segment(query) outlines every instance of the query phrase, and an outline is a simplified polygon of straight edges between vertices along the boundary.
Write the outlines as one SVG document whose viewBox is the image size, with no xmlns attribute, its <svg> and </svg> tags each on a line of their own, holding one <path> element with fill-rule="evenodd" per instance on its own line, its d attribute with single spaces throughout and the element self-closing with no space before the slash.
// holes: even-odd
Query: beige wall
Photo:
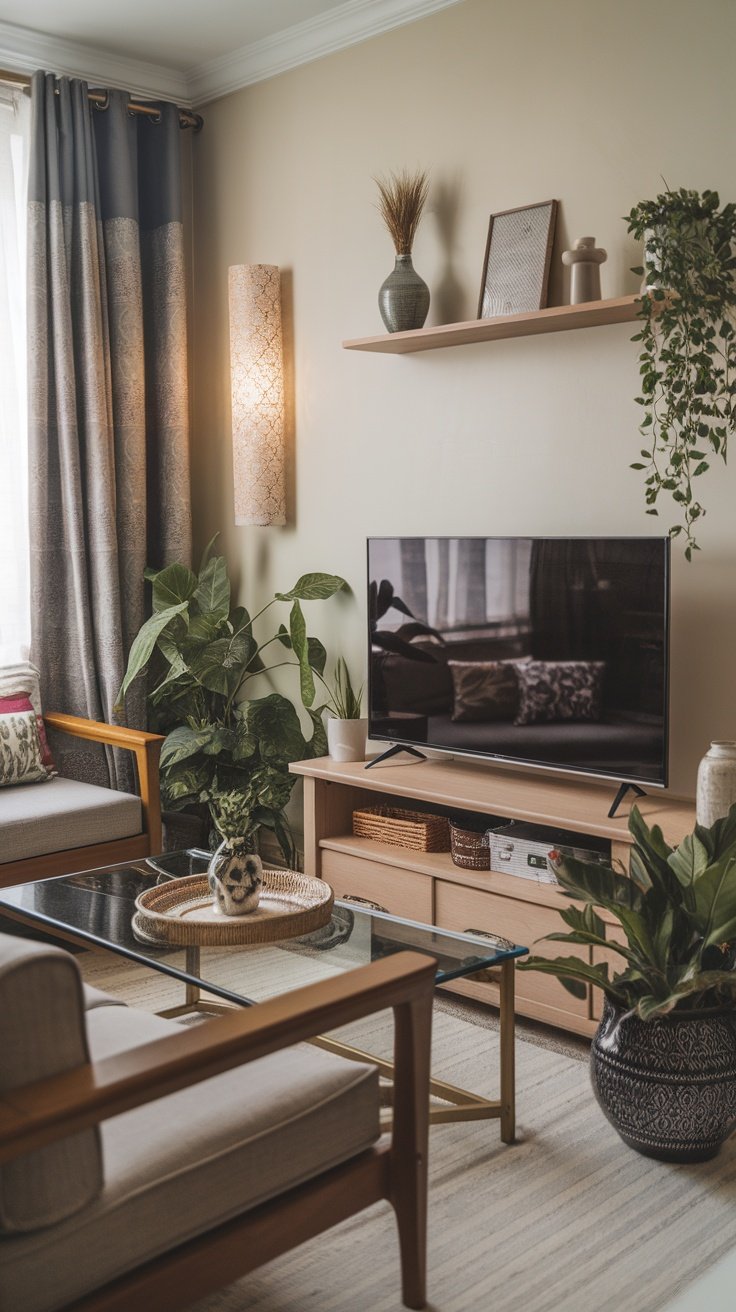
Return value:
<svg viewBox="0 0 736 1312">
<path fill-rule="evenodd" d="M 367 534 L 631 534 L 652 532 L 658 524 L 644 514 L 639 477 L 627 468 L 638 452 L 637 361 L 627 325 L 396 357 L 344 352 L 340 339 L 382 331 L 375 296 L 394 259 L 374 206 L 376 172 L 421 164 L 431 172 L 430 203 L 415 245 L 415 264 L 432 288 L 431 324 L 475 315 L 489 212 L 556 196 L 562 201 L 552 294 L 565 300 L 558 253 L 577 235 L 592 233 L 610 252 L 602 271 L 604 297 L 635 291 L 638 280 L 627 270 L 639 261 L 619 216 L 663 185 L 718 189 L 724 199 L 736 198 L 736 103 L 731 59 L 736 43 L 736 6 L 729 0 L 468 0 L 454 7 L 206 106 L 205 129 L 195 141 L 195 530 L 201 543 L 217 529 L 250 609 L 312 568 L 341 572 L 356 595 L 310 607 L 311 628 L 356 667 L 364 668 L 364 553 Z M 236 529 L 233 524 L 229 417 L 226 274 L 229 263 L 272 262 L 282 267 L 295 401 L 290 520 L 287 529 Z M 701 482 L 708 514 L 701 531 L 702 555 L 689 567 L 674 550 L 671 787 L 692 795 L 697 761 L 712 737 L 736 737 L 736 526 L 733 473 L 719 468 Z"/>
</svg>

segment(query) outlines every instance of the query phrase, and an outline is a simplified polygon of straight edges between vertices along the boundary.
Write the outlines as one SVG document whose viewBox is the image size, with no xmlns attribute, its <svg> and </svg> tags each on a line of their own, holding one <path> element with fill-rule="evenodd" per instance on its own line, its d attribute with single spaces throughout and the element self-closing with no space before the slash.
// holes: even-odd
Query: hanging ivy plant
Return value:
<svg viewBox="0 0 736 1312">
<path fill-rule="evenodd" d="M 711 456 L 726 461 L 728 441 L 736 422 L 736 333 L 734 329 L 736 250 L 736 205 L 728 203 L 721 210 L 718 192 L 706 191 L 668 190 L 649 201 L 639 202 L 627 217 L 628 231 L 645 244 L 645 267 L 632 270 L 646 279 L 640 309 L 642 328 L 632 339 L 640 343 L 641 395 L 635 399 L 646 410 L 640 429 L 646 443 L 633 469 L 645 472 L 647 514 L 657 515 L 660 492 L 668 492 L 681 511 L 681 521 L 669 529 L 671 536 L 685 534 L 687 560 L 697 548 L 695 525 L 706 512 L 694 492 L 694 482 L 708 470 Z"/>
</svg>

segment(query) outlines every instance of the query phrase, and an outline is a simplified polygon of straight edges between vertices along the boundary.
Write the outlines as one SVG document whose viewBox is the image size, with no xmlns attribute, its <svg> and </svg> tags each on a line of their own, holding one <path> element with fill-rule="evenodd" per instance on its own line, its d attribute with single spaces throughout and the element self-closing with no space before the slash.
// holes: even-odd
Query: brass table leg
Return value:
<svg viewBox="0 0 736 1312">
<path fill-rule="evenodd" d="M 501 1138 L 504 1143 L 514 1143 L 515 1134 L 515 959 L 503 961 L 501 968 L 500 997 L 500 1088 L 501 1110 Z"/>
<path fill-rule="evenodd" d="M 197 1013 L 214 1016 L 225 1014 L 238 1009 L 235 1003 L 224 1002 L 204 996 L 200 985 L 188 982 L 185 985 L 185 1000 L 183 1004 L 162 1010 L 157 1014 L 167 1018 L 174 1018 Z M 185 948 L 185 971 L 197 979 L 201 978 L 200 945 L 190 945 Z"/>
<path fill-rule="evenodd" d="M 430 1106 L 429 1120 L 431 1125 L 461 1121 L 493 1119 L 500 1120 L 501 1141 L 508 1144 L 515 1142 L 515 1013 L 514 1006 L 515 960 L 511 958 L 497 966 L 479 973 L 477 978 L 498 983 L 500 990 L 500 1099 L 485 1099 L 479 1095 L 435 1079 L 430 1081 L 430 1096 L 433 1101 Z M 310 1041 L 315 1045 L 347 1058 L 377 1066 L 382 1077 L 390 1082 L 393 1077 L 393 1063 L 387 1059 L 381 1059 L 344 1043 L 327 1037 L 320 1037 Z M 384 1102 L 390 1106 L 391 1094 L 390 1089 L 384 1091 Z M 390 1119 L 382 1122 L 387 1129 L 390 1124 Z"/>
<path fill-rule="evenodd" d="M 433 1078 L 430 1084 L 430 1124 L 486 1119 L 499 1119 L 501 1140 L 509 1145 L 515 1141 L 515 959 L 510 959 L 478 973 L 473 978 L 500 984 L 500 1099 L 489 1099 Z M 226 1013 L 237 1008 L 235 1004 L 209 1000 L 198 985 L 186 983 L 185 1004 L 161 1011 L 160 1015 L 173 1018 L 197 1012 L 213 1015 Z M 394 1070 L 393 1061 L 380 1058 L 334 1039 L 322 1036 L 309 1041 L 315 1045 L 349 1059 L 360 1061 L 377 1067 L 382 1077 L 391 1084 Z M 198 946 L 186 947 L 186 970 L 189 975 L 200 979 L 200 950 Z M 390 1108 L 392 1100 L 392 1087 L 382 1089 L 382 1102 Z M 383 1119 L 384 1128 L 389 1128 L 391 1119 Z"/>
</svg>

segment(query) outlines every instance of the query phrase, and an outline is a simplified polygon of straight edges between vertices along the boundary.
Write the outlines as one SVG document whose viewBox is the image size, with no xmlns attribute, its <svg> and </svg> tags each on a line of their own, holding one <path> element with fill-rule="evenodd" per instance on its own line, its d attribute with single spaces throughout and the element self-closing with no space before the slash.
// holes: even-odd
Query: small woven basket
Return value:
<svg viewBox="0 0 736 1312">
<path fill-rule="evenodd" d="M 410 849 L 428 852 L 441 852 L 450 850 L 449 826 L 446 817 L 384 806 L 376 806 L 353 811 L 353 834 Z"/>
<path fill-rule="evenodd" d="M 255 911 L 239 916 L 224 916 L 214 904 L 206 873 L 183 876 L 149 888 L 138 894 L 133 924 L 135 934 L 143 941 L 185 946 L 230 946 L 267 943 L 308 935 L 330 922 L 334 898 L 332 888 L 324 881 L 288 870 L 264 869 L 260 901 Z"/>
<path fill-rule="evenodd" d="M 477 870 L 490 870 L 490 846 L 486 830 L 492 822 L 489 817 L 483 829 L 468 828 L 450 820 L 451 853 L 453 864 L 463 868 Z"/>
</svg>

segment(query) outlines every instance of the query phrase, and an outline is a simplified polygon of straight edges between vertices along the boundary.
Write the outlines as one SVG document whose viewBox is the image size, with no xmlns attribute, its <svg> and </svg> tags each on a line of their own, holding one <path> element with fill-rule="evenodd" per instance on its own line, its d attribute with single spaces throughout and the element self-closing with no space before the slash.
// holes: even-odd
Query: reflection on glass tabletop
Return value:
<svg viewBox="0 0 736 1312">
<path fill-rule="evenodd" d="M 527 949 L 500 937 L 451 933 L 348 902 L 335 901 L 331 923 L 308 936 L 262 946 L 185 948 L 155 945 L 138 941 L 131 924 L 136 897 L 146 889 L 168 880 L 205 872 L 211 854 L 198 848 L 125 864 L 0 889 L 0 910 L 15 912 L 32 923 L 64 930 L 85 941 L 108 949 L 184 981 L 200 985 L 228 1001 L 247 1004 L 374 961 L 401 950 L 412 949 L 434 956 L 437 962 L 437 984 L 480 972 L 525 954 Z"/>
</svg>

